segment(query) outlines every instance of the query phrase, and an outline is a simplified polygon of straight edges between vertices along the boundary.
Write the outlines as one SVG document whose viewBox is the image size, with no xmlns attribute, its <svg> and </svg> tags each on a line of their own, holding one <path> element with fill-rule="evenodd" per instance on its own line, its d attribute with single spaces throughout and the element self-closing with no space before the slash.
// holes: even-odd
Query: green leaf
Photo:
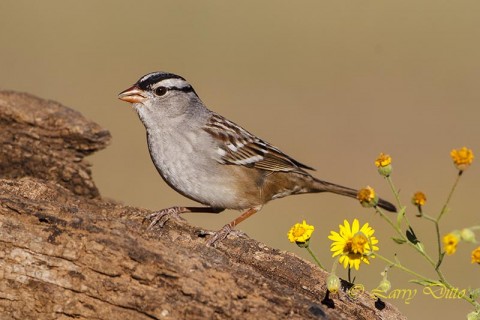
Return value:
<svg viewBox="0 0 480 320">
<path fill-rule="evenodd" d="M 415 245 L 418 249 L 420 251 L 424 253 L 425 251 L 425 250 L 424 246 L 422 242 L 418 241 Z"/>
<path fill-rule="evenodd" d="M 403 205 L 399 210 L 397 214 L 397 225 L 400 226 L 401 222 L 403 219 L 405 215 L 406 209 L 405 205 L 404 207 Z"/>
<path fill-rule="evenodd" d="M 406 240 L 402 239 L 403 238 L 398 238 L 392 237 L 392 240 L 398 244 L 402 244 L 406 243 Z"/>
</svg>

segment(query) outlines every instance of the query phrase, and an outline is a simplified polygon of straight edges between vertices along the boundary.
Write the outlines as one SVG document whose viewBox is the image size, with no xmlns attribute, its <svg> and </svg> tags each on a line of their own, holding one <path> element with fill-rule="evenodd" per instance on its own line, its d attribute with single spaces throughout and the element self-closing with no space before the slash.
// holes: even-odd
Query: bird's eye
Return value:
<svg viewBox="0 0 480 320">
<path fill-rule="evenodd" d="M 166 94 L 168 90 L 166 87 L 161 86 L 155 89 L 155 94 L 158 96 L 162 96 Z"/>
</svg>

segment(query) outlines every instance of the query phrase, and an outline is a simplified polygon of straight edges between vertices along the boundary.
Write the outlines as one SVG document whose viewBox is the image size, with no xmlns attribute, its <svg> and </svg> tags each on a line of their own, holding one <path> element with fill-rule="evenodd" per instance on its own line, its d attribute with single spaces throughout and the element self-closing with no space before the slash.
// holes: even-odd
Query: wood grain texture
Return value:
<svg viewBox="0 0 480 320">
<path fill-rule="evenodd" d="M 106 146 L 110 138 L 108 131 L 84 119 L 80 114 L 54 102 L 15 92 L 0 92 L 1 157 L 0 166 L 0 319 L 352 319 L 404 319 L 388 302 L 385 308 L 379 310 L 366 292 L 353 299 L 343 292 L 333 297 L 333 309 L 323 304 L 326 274 L 310 263 L 290 253 L 279 251 L 247 237 L 229 237 L 215 248 L 205 247 L 205 239 L 197 236 L 199 230 L 185 222 L 169 221 L 163 229 L 147 232 L 143 219 L 149 212 L 143 209 L 130 207 L 100 197 L 91 177 L 88 163 L 82 157 Z"/>
</svg>

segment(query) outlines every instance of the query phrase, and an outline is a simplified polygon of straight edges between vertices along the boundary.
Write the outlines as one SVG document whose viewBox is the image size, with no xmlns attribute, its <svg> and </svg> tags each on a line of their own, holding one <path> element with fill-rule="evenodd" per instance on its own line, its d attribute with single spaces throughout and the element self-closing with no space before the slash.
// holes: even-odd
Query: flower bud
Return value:
<svg viewBox="0 0 480 320">
<path fill-rule="evenodd" d="M 330 293 L 334 294 L 338 292 L 340 288 L 341 283 L 339 277 L 334 273 L 333 273 L 328 276 L 326 281 L 327 283 L 327 288 Z"/>
<path fill-rule="evenodd" d="M 357 198 L 362 206 L 365 207 L 375 207 L 378 203 L 378 197 L 375 192 L 374 189 L 369 186 L 366 187 L 361 189 L 360 189 L 357 194 Z"/>
<path fill-rule="evenodd" d="M 473 311 L 468 314 L 467 315 L 467 320 L 480 320 L 480 311 Z"/>
<path fill-rule="evenodd" d="M 426 195 L 422 192 L 419 191 L 415 193 L 412 198 L 412 204 L 416 205 L 417 206 L 421 206 L 425 205 L 427 198 L 426 200 Z"/>
<path fill-rule="evenodd" d="M 460 148 L 462 149 L 453 149 L 450 154 L 455 165 L 457 169 L 461 172 L 468 168 L 471 164 L 473 162 L 474 156 L 472 150 L 465 147 Z"/>
<path fill-rule="evenodd" d="M 465 229 L 461 230 L 461 239 L 466 242 L 475 243 L 476 243 L 475 234 L 472 230 L 468 228 L 463 228 Z"/>
<path fill-rule="evenodd" d="M 380 174 L 385 177 L 387 177 L 391 175 L 392 169 L 391 161 L 392 161 L 391 157 L 388 154 L 380 153 L 379 157 L 375 160 L 375 164 L 378 169 L 379 174 Z"/>
<path fill-rule="evenodd" d="M 389 280 L 385 277 L 386 278 L 382 279 L 377 289 L 382 292 L 388 292 L 391 288 L 391 284 Z"/>
<path fill-rule="evenodd" d="M 479 247 L 474 250 L 473 250 L 471 255 L 472 261 L 471 261 L 472 263 L 476 263 L 480 264 L 480 247 Z"/>
<path fill-rule="evenodd" d="M 412 204 L 416 206 L 418 210 L 418 212 L 417 216 L 421 217 L 423 213 L 422 210 L 422 206 L 425 205 L 427 198 L 426 200 L 426 195 L 422 192 L 418 191 L 413 195 L 412 200 L 411 199 Z"/>
</svg>

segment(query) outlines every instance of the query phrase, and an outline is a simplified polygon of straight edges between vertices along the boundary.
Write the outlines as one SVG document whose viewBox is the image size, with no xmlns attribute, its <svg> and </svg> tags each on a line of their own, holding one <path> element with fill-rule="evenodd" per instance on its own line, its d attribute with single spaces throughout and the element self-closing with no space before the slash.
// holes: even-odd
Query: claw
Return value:
<svg viewBox="0 0 480 320">
<path fill-rule="evenodd" d="M 225 239 L 232 230 L 232 226 L 231 228 L 230 224 L 227 224 L 218 231 L 216 232 L 207 240 L 206 245 L 216 247 L 216 243 L 219 242 L 220 242 Z"/>
<path fill-rule="evenodd" d="M 201 230 L 199 233 L 199 236 L 203 236 L 210 235 L 212 236 L 206 241 L 206 245 L 216 247 L 216 245 L 222 241 L 229 235 L 233 235 L 237 237 L 244 237 L 248 238 L 248 236 L 243 232 L 239 230 L 236 230 L 228 224 L 223 227 L 223 228 L 216 232 L 209 231 L 205 231 Z"/>
<path fill-rule="evenodd" d="M 144 219 L 147 220 L 152 220 L 146 230 L 150 230 L 153 229 L 157 224 L 161 229 L 169 219 L 173 218 L 177 220 L 184 221 L 186 220 L 180 216 L 180 214 L 186 212 L 185 208 L 179 207 L 170 207 L 172 208 L 167 208 L 153 213 L 149 215 Z"/>
</svg>

